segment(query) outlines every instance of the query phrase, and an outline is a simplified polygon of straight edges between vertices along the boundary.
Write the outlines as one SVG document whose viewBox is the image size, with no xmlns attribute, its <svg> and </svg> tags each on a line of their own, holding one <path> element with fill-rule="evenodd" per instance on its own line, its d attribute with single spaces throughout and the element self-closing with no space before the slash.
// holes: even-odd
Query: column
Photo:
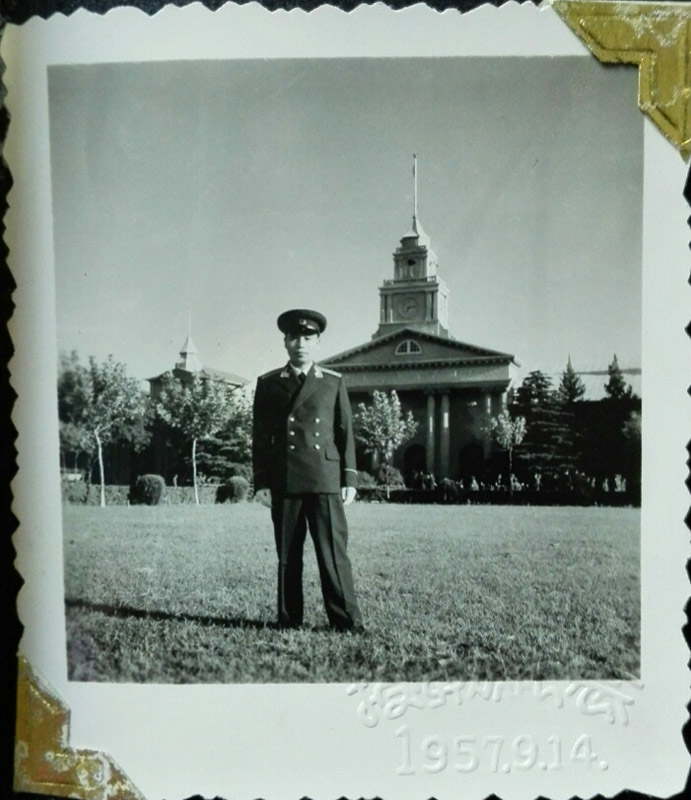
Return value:
<svg viewBox="0 0 691 800">
<path fill-rule="evenodd" d="M 449 442 L 450 438 L 449 419 L 449 392 L 447 391 L 441 395 L 441 420 L 440 443 L 440 477 L 449 477 Z"/>
<path fill-rule="evenodd" d="M 426 434 L 426 471 L 431 474 L 434 474 L 435 454 L 435 432 L 434 428 L 435 410 L 435 395 L 430 392 L 427 396 Z"/>
<path fill-rule="evenodd" d="M 492 394 L 488 391 L 483 394 L 484 420 L 483 425 L 489 425 L 489 418 L 492 413 Z M 489 458 L 491 451 L 491 437 L 489 432 L 485 431 L 483 438 L 483 457 L 485 460 Z"/>
</svg>

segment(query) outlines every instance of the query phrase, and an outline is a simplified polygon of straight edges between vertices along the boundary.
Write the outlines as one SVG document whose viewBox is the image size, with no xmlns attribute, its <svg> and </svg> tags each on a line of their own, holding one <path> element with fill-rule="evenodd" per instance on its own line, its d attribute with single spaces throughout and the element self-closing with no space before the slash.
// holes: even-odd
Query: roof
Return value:
<svg viewBox="0 0 691 800">
<path fill-rule="evenodd" d="M 202 372 L 214 377 L 218 377 L 223 379 L 229 383 L 233 383 L 239 386 L 243 386 L 249 384 L 250 380 L 234 373 L 219 370 L 209 367 L 203 367 Z"/>
<path fill-rule="evenodd" d="M 403 239 L 414 238 L 418 238 L 418 245 L 429 247 L 431 240 L 429 236 L 425 232 L 416 216 L 413 216 L 410 228 L 406 234 L 402 237 Z"/>
<path fill-rule="evenodd" d="M 189 332 L 179 353 L 182 359 L 176 362 L 174 368 L 151 378 L 145 379 L 151 383 L 161 380 L 165 376 L 171 373 L 182 379 L 186 375 L 199 374 L 203 376 L 208 376 L 220 378 L 234 386 L 244 386 L 250 383 L 248 379 L 233 373 L 202 365 L 198 352 Z"/>
<path fill-rule="evenodd" d="M 202 369 L 202 363 L 199 357 L 198 351 L 191 338 L 189 333 L 179 353 L 181 359 L 175 363 L 175 367 L 188 372 L 196 372 Z"/>
<path fill-rule="evenodd" d="M 209 367 L 205 367 L 197 371 L 186 370 L 176 366 L 173 370 L 168 370 L 156 376 L 145 379 L 151 383 L 162 379 L 166 376 L 176 372 L 182 372 L 192 375 L 196 372 L 203 376 L 217 377 L 223 379 L 228 383 L 237 386 L 244 386 L 250 383 L 250 380 L 236 374 L 216 369 Z"/>
<path fill-rule="evenodd" d="M 411 327 L 406 327 L 341 352 L 321 361 L 325 364 L 336 365 L 340 368 L 354 368 L 358 366 L 373 368 L 372 363 L 358 365 L 356 361 L 352 361 L 347 365 L 343 362 L 377 349 L 384 349 L 396 340 L 414 339 L 434 343 L 450 354 L 429 359 L 406 357 L 405 361 L 395 361 L 395 367 L 408 366 L 431 366 L 440 363 L 475 363 L 479 361 L 496 361 L 516 363 L 514 355 L 466 343 L 453 339 L 419 331 Z M 379 368 L 386 366 L 380 363 Z"/>
<path fill-rule="evenodd" d="M 180 351 L 180 354 L 191 353 L 198 354 L 198 351 L 191 338 L 191 334 L 190 336 L 189 333 Z"/>
</svg>

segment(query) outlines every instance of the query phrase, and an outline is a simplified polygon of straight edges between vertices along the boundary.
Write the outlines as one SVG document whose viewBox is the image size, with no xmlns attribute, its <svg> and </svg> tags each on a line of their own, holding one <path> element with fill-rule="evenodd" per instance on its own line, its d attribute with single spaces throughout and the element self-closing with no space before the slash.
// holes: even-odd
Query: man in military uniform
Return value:
<svg viewBox="0 0 691 800">
<path fill-rule="evenodd" d="M 323 314 L 305 309 L 293 309 L 280 315 L 277 321 L 290 360 L 287 365 L 258 378 L 254 404 L 253 429 L 253 456 L 255 497 L 271 508 L 278 559 L 278 623 L 280 627 L 295 628 L 303 623 L 302 575 L 304 543 L 308 526 L 315 546 L 325 606 L 330 626 L 339 631 L 363 631 L 362 618 L 355 596 L 351 566 L 346 550 L 348 531 L 344 510 L 355 498 L 357 479 L 351 409 L 344 383 L 339 373 L 318 366 L 313 359 L 327 322 Z"/>
</svg>

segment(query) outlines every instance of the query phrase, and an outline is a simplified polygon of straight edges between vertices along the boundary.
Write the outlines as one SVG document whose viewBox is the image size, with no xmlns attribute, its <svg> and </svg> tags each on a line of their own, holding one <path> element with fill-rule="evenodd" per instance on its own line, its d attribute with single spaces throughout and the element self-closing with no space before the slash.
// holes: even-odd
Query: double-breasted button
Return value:
<svg viewBox="0 0 691 800">
<path fill-rule="evenodd" d="M 290 422 L 295 422 L 295 418 L 294 416 L 290 416 L 289 419 Z"/>
<path fill-rule="evenodd" d="M 320 434 L 318 431 L 314 433 L 315 438 L 320 436 Z"/>
<path fill-rule="evenodd" d="M 295 450 L 295 445 L 291 444 L 290 446 L 289 444 L 289 449 L 291 450 Z"/>
<path fill-rule="evenodd" d="M 319 418 L 315 418 L 315 423 L 319 423 L 320 421 L 320 419 Z"/>
<path fill-rule="evenodd" d="M 320 449 L 320 445 L 319 444 L 315 444 L 314 447 L 314 449 L 318 450 Z"/>
<path fill-rule="evenodd" d="M 294 436 L 295 435 L 295 431 L 294 430 L 290 430 L 289 433 L 290 436 Z"/>
</svg>

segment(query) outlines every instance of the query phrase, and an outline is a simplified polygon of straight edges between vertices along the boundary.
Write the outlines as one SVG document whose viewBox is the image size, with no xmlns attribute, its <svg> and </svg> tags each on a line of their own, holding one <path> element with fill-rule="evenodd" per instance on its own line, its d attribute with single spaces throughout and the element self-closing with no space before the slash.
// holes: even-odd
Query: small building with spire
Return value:
<svg viewBox="0 0 691 800">
<path fill-rule="evenodd" d="M 203 377 L 208 376 L 222 378 L 231 389 L 243 387 L 248 384 L 249 380 L 236 374 L 216 369 L 203 365 L 196 347 L 189 332 L 179 353 L 179 358 L 172 369 L 154 377 L 146 379 L 150 385 L 150 396 L 154 399 L 159 396 L 164 381 L 171 376 L 183 382 L 190 381 L 194 374 L 199 374 Z"/>
<path fill-rule="evenodd" d="M 154 401 L 158 398 L 165 383 L 172 378 L 183 383 L 191 381 L 194 376 L 220 378 L 227 384 L 229 392 L 247 385 L 251 382 L 242 376 L 203 365 L 197 349 L 189 332 L 179 353 L 179 357 L 172 369 L 153 377 L 147 379 L 150 385 L 150 396 Z M 183 446 L 175 432 L 165 431 L 159 421 L 153 424 L 153 434 L 149 445 L 142 458 L 142 466 L 146 465 L 146 470 L 163 476 L 167 483 L 176 482 L 183 468 L 181 454 Z"/>
<path fill-rule="evenodd" d="M 418 424 L 416 435 L 396 452 L 393 463 L 410 483 L 416 473 L 432 474 L 438 479 L 468 480 L 480 477 L 492 449 L 486 430 L 488 418 L 506 407 L 508 389 L 517 363 L 513 355 L 458 341 L 450 332 L 448 318 L 449 289 L 438 274 L 437 257 L 419 220 L 417 206 L 417 170 L 414 156 L 414 202 L 412 224 L 393 253 L 393 278 L 384 280 L 379 289 L 380 301 L 379 324 L 370 341 L 336 354 L 321 363 L 343 373 L 354 411 L 360 402 L 368 402 L 375 390 L 388 392 L 395 389 L 404 410 L 411 410 Z M 358 456 L 360 469 L 372 470 L 377 466 L 367 454 L 360 452 Z"/>
<path fill-rule="evenodd" d="M 179 371 L 193 373 L 198 372 L 202 370 L 202 364 L 197 349 L 192 340 L 191 335 L 188 335 L 180 351 L 180 360 L 176 362 L 175 369 Z"/>
</svg>

